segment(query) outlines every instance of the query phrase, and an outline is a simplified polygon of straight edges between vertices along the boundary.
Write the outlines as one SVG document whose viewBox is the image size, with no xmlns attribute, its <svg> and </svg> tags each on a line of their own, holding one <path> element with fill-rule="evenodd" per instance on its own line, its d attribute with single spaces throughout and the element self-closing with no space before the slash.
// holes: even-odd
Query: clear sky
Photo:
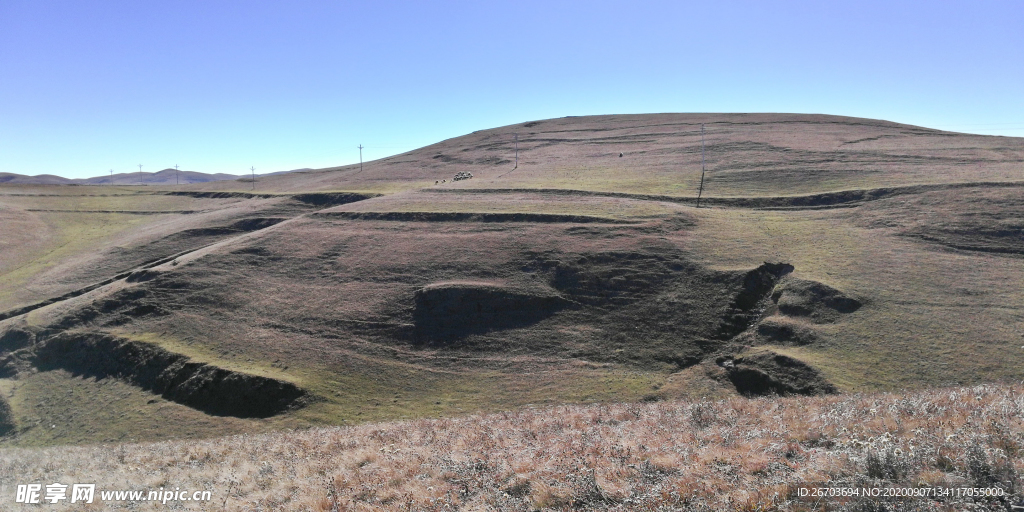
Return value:
<svg viewBox="0 0 1024 512">
<path fill-rule="evenodd" d="M 964 132 L 1024 136 L 1024 1 L 693 2 L 671 1 L 360 2 L 295 0 L 287 2 L 192 0 L 160 1 L 0 0 L 0 172 L 86 177 L 135 170 L 154 171 L 177 165 L 186 170 L 242 174 L 255 165 L 257 173 L 355 163 L 361 143 L 368 161 L 474 131 L 518 122 L 571 115 L 670 112 L 790 112 L 835 114 L 874 118 Z"/>
</svg>

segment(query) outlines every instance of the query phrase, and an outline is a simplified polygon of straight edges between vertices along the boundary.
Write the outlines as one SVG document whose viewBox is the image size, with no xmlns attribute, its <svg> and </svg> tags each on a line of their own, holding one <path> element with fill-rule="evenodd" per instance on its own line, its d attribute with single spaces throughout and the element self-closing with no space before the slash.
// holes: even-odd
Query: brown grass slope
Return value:
<svg viewBox="0 0 1024 512">
<path fill-rule="evenodd" d="M 212 492 L 210 502 L 104 502 L 103 510 L 207 510 L 378 511 L 423 510 L 565 511 L 574 510 L 811 511 L 916 510 L 955 512 L 967 510 L 1005 511 L 1024 498 L 1020 481 L 1024 470 L 1024 390 L 1020 385 L 1000 386 L 986 385 L 889 394 L 855 394 L 821 397 L 672 401 L 649 404 L 572 405 L 523 409 L 514 412 L 228 437 L 210 440 L 34 449 L 0 448 L 0 494 L 13 497 L 15 483 L 93 482 L 98 491 L 175 489 Z M 936 494 L 929 497 L 801 497 L 800 488 L 938 490 L 979 488 L 997 496 Z M 54 510 L 80 510 L 66 502 L 47 506 Z M 19 510 L 5 499 L 0 510 Z"/>
<path fill-rule="evenodd" d="M 269 195 L 158 192 L 120 187 L 78 187 L 4 186 L 0 191 L 0 217 L 4 222 L 4 237 L 0 245 L 0 312 L 7 312 L 76 291 L 123 273 L 240 233 L 253 231 L 324 206 L 316 203 L 319 198 L 333 205 L 348 198 L 336 195 Z"/>
<path fill-rule="evenodd" d="M 666 114 L 555 119 L 483 131 L 365 165 L 257 178 L 256 193 L 237 190 L 253 184 L 224 182 L 168 188 L 3 187 L 0 202 L 10 242 L 0 246 L 0 388 L 10 403 L 15 425 L 3 443 L 36 444 L 173 438 L 504 409 L 540 403 L 895 389 L 1024 379 L 1024 226 L 1020 223 L 1024 146 L 1022 139 L 955 134 L 879 121 L 828 116 Z M 242 381 L 274 382 L 301 390 L 305 404 L 263 419 L 210 415 L 188 400 L 138 385 L 136 369 L 93 371 L 71 364 L 41 366 L 39 355 L 58 336 L 103 340 L 90 347 L 129 346 L 215 369 Z M 706 123 L 709 156 L 705 209 L 691 204 L 699 177 L 700 123 Z M 520 134 L 520 166 L 512 170 L 509 134 Z M 97 407 L 114 407 L 127 416 L 90 414 Z M 473 172 L 473 179 L 450 182 L 456 172 Z M 194 373 L 168 370 L 165 380 Z M 127 419 L 140 412 L 154 424 Z"/>
<path fill-rule="evenodd" d="M 878 120 L 822 115 L 771 114 L 657 114 L 572 117 L 529 122 L 476 132 L 398 155 L 365 163 L 362 171 L 355 165 L 257 178 L 257 189 L 271 191 L 324 190 L 363 190 L 388 192 L 434 187 L 434 181 L 448 180 L 442 188 L 549 188 L 694 197 L 698 189 L 701 152 L 700 125 L 705 124 L 708 176 L 706 191 L 710 197 L 786 196 L 856 189 L 970 182 L 1020 181 L 1024 144 L 1021 138 L 960 134 Z M 248 182 L 219 182 L 191 186 L 205 190 L 248 190 Z M 453 176 L 460 171 L 473 173 L 473 179 L 451 183 Z M 515 134 L 519 141 L 519 167 L 513 171 Z"/>
</svg>

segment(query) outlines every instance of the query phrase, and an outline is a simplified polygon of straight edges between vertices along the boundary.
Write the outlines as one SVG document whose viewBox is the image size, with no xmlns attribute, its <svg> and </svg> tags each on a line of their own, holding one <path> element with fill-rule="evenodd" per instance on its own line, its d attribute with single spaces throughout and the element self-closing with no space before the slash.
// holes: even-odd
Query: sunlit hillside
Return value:
<svg viewBox="0 0 1024 512">
<path fill-rule="evenodd" d="M 353 166 L 180 186 L 80 186 L 0 185 L 0 391 L 9 411 L 0 444 L 21 446 L 156 441 L 511 410 L 526 406 L 779 395 L 815 395 L 1020 381 L 1024 374 L 1024 139 L 959 134 L 869 119 L 789 114 L 665 114 L 551 119 L 480 131 L 396 156 Z M 701 183 L 702 127 L 706 179 Z"/>
</svg>

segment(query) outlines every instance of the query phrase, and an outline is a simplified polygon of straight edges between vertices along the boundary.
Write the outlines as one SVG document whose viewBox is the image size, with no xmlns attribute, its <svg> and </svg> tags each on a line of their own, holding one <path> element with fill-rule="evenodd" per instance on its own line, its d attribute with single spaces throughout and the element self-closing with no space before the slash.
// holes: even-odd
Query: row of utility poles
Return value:
<svg viewBox="0 0 1024 512">
<path fill-rule="evenodd" d="M 180 174 L 179 165 L 176 163 L 174 167 L 175 171 L 175 184 L 178 185 L 180 184 Z M 139 185 L 143 185 L 143 174 L 142 172 L 143 164 L 138 164 L 139 171 L 138 172 L 139 179 L 138 182 Z M 113 169 L 109 169 L 109 176 L 108 184 L 113 186 Z M 253 175 L 253 188 L 255 183 L 254 174 L 254 168 L 251 168 Z"/>
<path fill-rule="evenodd" d="M 705 148 L 705 128 L 703 122 L 701 125 L 701 178 L 695 207 L 699 208 L 702 195 L 705 178 L 706 169 Z M 514 132 L 514 144 L 515 160 L 513 170 L 518 169 L 518 134 Z M 362 151 L 365 147 L 361 143 L 358 146 L 359 154 L 359 169 L 361 174 L 363 168 L 363 158 Z M 255 190 L 255 167 L 250 166 L 251 176 L 252 190 Z M 175 179 L 176 185 L 179 184 L 179 167 L 176 163 L 175 168 Z M 138 164 L 139 170 L 139 185 L 142 185 L 142 164 Z M 113 171 L 111 168 L 110 173 L 110 184 L 113 185 Z"/>
<path fill-rule="evenodd" d="M 139 172 L 139 185 L 143 185 L 143 179 L 142 170 L 143 164 L 138 164 Z M 179 183 L 179 167 L 176 163 L 175 168 L 175 175 L 176 185 L 180 184 Z M 109 178 L 109 185 L 113 185 L 113 169 L 110 169 L 109 172 L 110 177 Z"/>
<path fill-rule="evenodd" d="M 255 170 L 254 166 L 250 166 L 251 176 L 252 190 L 255 190 Z M 360 144 L 358 147 L 359 151 L 360 167 L 360 173 L 363 169 L 362 150 L 365 147 Z M 143 185 L 143 179 L 142 170 L 143 164 L 138 164 L 139 172 L 139 185 Z M 175 179 L 176 185 L 180 184 L 179 179 L 179 167 L 176 163 L 175 168 Z M 110 169 L 110 177 L 109 184 L 113 186 L 113 169 Z"/>
</svg>

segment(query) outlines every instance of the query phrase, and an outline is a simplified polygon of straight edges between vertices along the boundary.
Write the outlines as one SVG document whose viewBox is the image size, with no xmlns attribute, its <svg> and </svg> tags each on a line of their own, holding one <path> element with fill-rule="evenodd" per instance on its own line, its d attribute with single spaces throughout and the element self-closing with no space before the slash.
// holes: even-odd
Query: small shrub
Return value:
<svg viewBox="0 0 1024 512">
<path fill-rule="evenodd" d="M 804 444 L 809 448 L 821 448 L 830 449 L 835 446 L 835 442 L 825 434 L 820 431 L 814 430 L 816 431 L 808 431 L 803 441 Z"/>
<path fill-rule="evenodd" d="M 572 504 L 578 507 L 585 507 L 589 508 L 595 505 L 612 502 L 609 498 L 597 483 L 595 472 L 591 470 L 582 472 L 575 477 L 571 483 L 572 493 L 571 500 Z"/>
<path fill-rule="evenodd" d="M 517 478 L 507 487 L 503 489 L 505 493 L 517 498 L 522 498 L 528 496 L 531 490 L 531 485 L 529 480 L 525 479 Z"/>
<path fill-rule="evenodd" d="M 955 457 L 949 448 L 944 447 L 939 449 L 939 451 L 935 458 L 934 467 L 944 472 L 953 472 L 956 468 Z"/>
<path fill-rule="evenodd" d="M 1018 475 L 1011 458 L 1000 457 L 993 463 L 989 458 L 984 449 L 976 445 L 967 450 L 967 475 L 976 487 L 1000 487 L 1007 491 L 1009 495 L 1014 495 L 1019 489 Z"/>
<path fill-rule="evenodd" d="M 893 481 L 901 481 L 906 477 L 909 471 L 909 465 L 908 461 L 899 448 L 882 448 L 884 449 L 868 451 L 866 462 L 866 475 L 872 478 Z"/>
<path fill-rule="evenodd" d="M 1003 450 L 1008 457 L 1012 458 L 1016 458 L 1023 454 L 1021 443 L 1016 440 L 1006 424 L 994 422 L 989 427 L 989 433 L 992 439 L 992 443 L 993 447 Z"/>
<path fill-rule="evenodd" d="M 995 482 L 992 469 L 984 449 L 976 445 L 972 445 L 968 450 L 967 455 L 967 473 L 972 482 L 978 487 L 987 487 Z"/>
<path fill-rule="evenodd" d="M 689 409 L 690 421 L 695 428 L 702 430 L 712 425 L 715 421 L 715 414 L 714 407 L 708 402 L 697 402 L 699 403 L 692 404 Z"/>
<path fill-rule="evenodd" d="M 534 506 L 541 509 L 546 508 L 554 508 L 563 507 L 571 505 L 572 500 L 564 490 L 555 488 L 545 483 L 541 483 L 535 487 L 533 502 Z"/>
</svg>

